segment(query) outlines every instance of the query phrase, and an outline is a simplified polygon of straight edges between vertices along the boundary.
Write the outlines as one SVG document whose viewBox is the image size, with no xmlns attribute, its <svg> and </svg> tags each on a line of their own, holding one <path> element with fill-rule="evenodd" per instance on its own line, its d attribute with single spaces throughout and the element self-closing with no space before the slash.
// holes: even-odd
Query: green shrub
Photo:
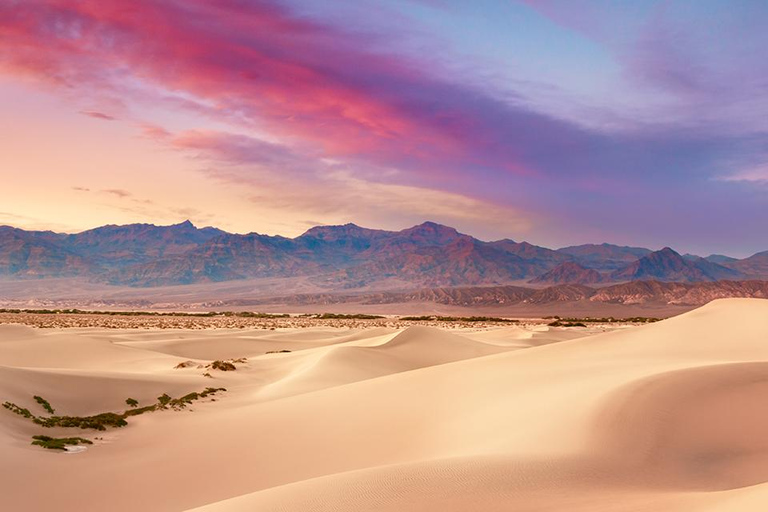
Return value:
<svg viewBox="0 0 768 512">
<path fill-rule="evenodd" d="M 58 450 L 66 450 L 66 446 L 70 446 L 84 444 L 94 444 L 90 440 L 79 437 L 63 438 L 55 438 L 43 435 L 35 435 L 31 444 L 40 446 L 44 448 Z"/>
<path fill-rule="evenodd" d="M 133 408 L 135 408 L 137 407 L 139 402 L 136 400 L 132 398 L 129 398 L 125 400 L 126 404 Z"/>
<path fill-rule="evenodd" d="M 232 362 L 219 360 L 216 360 L 207 366 L 214 370 L 225 371 L 236 371 L 236 366 Z"/>
<path fill-rule="evenodd" d="M 33 398 L 37 401 L 37 403 L 41 405 L 45 410 L 51 414 L 55 414 L 55 411 L 51 405 L 48 401 L 39 396 L 35 395 Z"/>
<path fill-rule="evenodd" d="M 385 317 L 379 315 L 363 314 L 342 314 L 326 313 L 315 315 L 315 318 L 320 319 L 381 319 Z"/>
<path fill-rule="evenodd" d="M 556 320 L 556 321 L 549 323 L 548 326 L 557 327 L 586 327 L 585 323 L 579 322 L 566 321 L 560 320 Z"/>
</svg>

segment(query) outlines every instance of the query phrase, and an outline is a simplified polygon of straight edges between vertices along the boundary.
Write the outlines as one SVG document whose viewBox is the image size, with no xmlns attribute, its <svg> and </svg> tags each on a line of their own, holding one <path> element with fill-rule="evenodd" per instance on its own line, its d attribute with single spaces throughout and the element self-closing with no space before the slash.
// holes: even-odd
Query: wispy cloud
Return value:
<svg viewBox="0 0 768 512">
<path fill-rule="evenodd" d="M 742 170 L 733 174 L 723 176 L 718 179 L 723 181 L 756 183 L 768 184 L 768 165 L 755 167 Z"/>
<path fill-rule="evenodd" d="M 116 118 L 110 115 L 101 112 L 90 110 L 80 111 L 81 114 L 94 118 L 109 121 L 116 120 Z"/>
<path fill-rule="evenodd" d="M 128 191 L 121 189 L 103 189 L 105 190 L 101 190 L 101 192 L 115 196 L 116 196 L 122 199 L 122 198 L 126 198 L 132 196 L 132 195 L 133 194 Z"/>
</svg>

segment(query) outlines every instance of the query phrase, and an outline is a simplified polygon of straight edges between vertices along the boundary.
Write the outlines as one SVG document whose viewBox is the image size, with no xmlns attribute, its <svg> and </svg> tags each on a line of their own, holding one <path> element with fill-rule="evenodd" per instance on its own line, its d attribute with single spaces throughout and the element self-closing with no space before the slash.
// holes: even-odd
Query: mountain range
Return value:
<svg viewBox="0 0 768 512">
<path fill-rule="evenodd" d="M 743 259 L 714 255 L 705 258 L 693 255 L 682 256 L 670 247 L 655 251 L 646 248 L 588 244 L 554 250 L 508 239 L 486 242 L 431 221 L 399 231 L 369 229 L 350 224 L 339 226 L 316 226 L 296 238 L 256 234 L 232 234 L 213 227 L 198 228 L 188 221 L 176 225 L 158 226 L 150 224 L 110 225 L 74 234 L 24 230 L 0 225 L 0 277 L 8 279 L 76 277 L 120 286 L 147 287 L 269 278 L 303 277 L 324 290 L 374 290 L 503 285 L 528 282 L 537 286 L 554 285 L 602 285 L 645 280 L 690 283 L 768 278 L 768 250 Z"/>
</svg>

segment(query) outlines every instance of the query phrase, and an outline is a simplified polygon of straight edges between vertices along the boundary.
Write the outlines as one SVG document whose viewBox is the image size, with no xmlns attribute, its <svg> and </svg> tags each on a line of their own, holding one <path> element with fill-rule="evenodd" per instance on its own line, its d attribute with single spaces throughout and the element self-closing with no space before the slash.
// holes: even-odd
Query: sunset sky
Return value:
<svg viewBox="0 0 768 512">
<path fill-rule="evenodd" d="M 352 222 L 368 227 L 399 229 L 430 219 L 484 239 L 510 238 L 555 247 L 591 241 L 744 256 L 768 248 L 768 2 L 757 0 L 682 1 L 492 0 L 283 0 L 132 0 L 0 0 L 0 223 L 31 229 L 77 231 L 109 223 L 175 223 L 185 220 L 233 231 L 295 236 L 314 225 Z"/>
</svg>

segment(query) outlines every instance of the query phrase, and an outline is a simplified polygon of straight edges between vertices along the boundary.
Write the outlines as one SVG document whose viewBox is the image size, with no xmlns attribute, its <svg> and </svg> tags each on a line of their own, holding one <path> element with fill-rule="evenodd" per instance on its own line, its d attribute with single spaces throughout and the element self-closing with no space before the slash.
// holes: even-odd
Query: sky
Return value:
<svg viewBox="0 0 768 512">
<path fill-rule="evenodd" d="M 402 229 L 431 219 L 486 240 L 509 238 L 551 247 L 604 242 L 659 248 L 666 246 L 698 254 L 722 253 L 742 257 L 768 249 L 768 35 L 768 2 L 757 0 L 473 0 L 155 0 L 0 0 L 0 223 L 24 228 L 74 232 L 106 224 L 142 222 L 169 224 L 186 220 L 231 231 L 296 236 L 314 225 L 354 223 L 373 228 Z"/>
</svg>

